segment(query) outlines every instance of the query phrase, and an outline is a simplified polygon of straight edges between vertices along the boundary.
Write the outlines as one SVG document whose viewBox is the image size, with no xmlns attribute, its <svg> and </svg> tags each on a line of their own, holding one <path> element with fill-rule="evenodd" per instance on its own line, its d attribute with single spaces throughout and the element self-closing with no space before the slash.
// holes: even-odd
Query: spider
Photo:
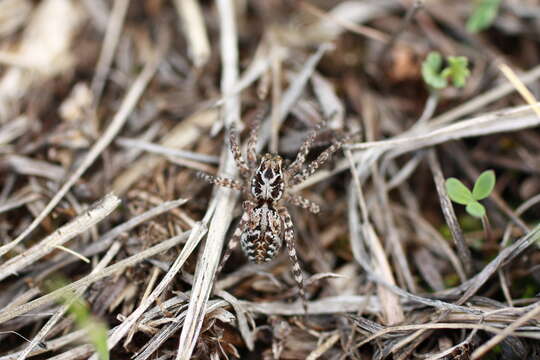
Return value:
<svg viewBox="0 0 540 360">
<path fill-rule="evenodd" d="M 338 140 L 318 156 L 315 160 L 304 167 L 307 156 L 316 137 L 326 122 L 322 122 L 311 131 L 301 146 L 295 160 L 289 166 L 285 166 L 282 157 L 276 154 L 267 153 L 259 159 L 256 152 L 261 113 L 253 122 L 247 144 L 246 160 L 240 149 L 238 134 L 233 124 L 229 130 L 229 145 L 241 177 L 240 181 L 228 178 L 210 175 L 202 172 L 198 173 L 199 177 L 212 184 L 230 188 L 243 192 L 246 198 L 243 204 L 243 214 L 239 223 L 233 234 L 217 272 L 218 274 L 239 242 L 243 251 L 250 262 L 257 263 L 269 262 L 276 256 L 280 249 L 284 239 L 292 265 L 292 272 L 297 285 L 304 309 L 307 314 L 307 305 L 302 272 L 295 249 L 293 223 L 287 207 L 282 204 L 286 202 L 308 210 L 316 215 L 320 210 L 319 205 L 311 201 L 289 191 L 292 186 L 302 183 L 330 158 L 333 153 L 340 149 L 348 137 Z"/>
</svg>

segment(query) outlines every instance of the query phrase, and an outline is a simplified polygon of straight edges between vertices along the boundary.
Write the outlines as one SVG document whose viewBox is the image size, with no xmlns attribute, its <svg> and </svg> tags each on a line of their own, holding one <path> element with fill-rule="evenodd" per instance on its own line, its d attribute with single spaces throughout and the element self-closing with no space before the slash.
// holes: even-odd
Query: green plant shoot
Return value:
<svg viewBox="0 0 540 360">
<path fill-rule="evenodd" d="M 497 16 L 499 7 L 501 0 L 480 0 L 476 2 L 476 6 L 468 20 L 466 26 L 467 30 L 472 33 L 476 33 L 489 28 Z"/>
<path fill-rule="evenodd" d="M 108 330 L 106 325 L 91 315 L 88 304 L 81 298 L 71 291 L 62 296 L 61 300 L 64 304 L 69 305 L 68 311 L 73 317 L 78 328 L 86 330 L 88 339 L 93 345 L 100 360 L 109 360 L 110 356 L 107 343 L 108 336 L 107 334 Z M 67 282 L 60 278 L 56 278 L 49 281 L 49 290 L 52 291 L 63 287 Z"/>
<path fill-rule="evenodd" d="M 451 200 L 459 204 L 466 206 L 466 211 L 472 216 L 479 218 L 484 217 L 486 212 L 485 207 L 478 201 L 489 197 L 494 188 L 496 179 L 495 174 L 493 170 L 487 170 L 480 175 L 475 182 L 472 193 L 460 180 L 453 178 L 446 179 L 446 189 Z"/>
<path fill-rule="evenodd" d="M 86 302 L 80 298 L 76 298 L 70 306 L 68 310 L 73 316 L 78 327 L 86 330 L 89 340 L 93 344 L 100 359 L 101 360 L 109 360 L 109 354 L 107 342 L 107 327 L 101 322 L 91 316 L 89 308 Z M 66 302 L 69 301 L 66 294 Z M 74 293 L 69 295 L 75 297 Z"/>
<path fill-rule="evenodd" d="M 457 87 L 461 87 L 465 86 L 466 81 L 470 74 L 468 67 L 468 58 L 461 56 L 451 56 L 447 57 L 447 66 L 443 68 L 443 60 L 441 54 L 437 52 L 430 52 L 422 64 L 422 75 L 425 82 L 434 89 L 442 89 L 448 86 L 448 78 L 452 81 L 453 86 Z"/>
</svg>

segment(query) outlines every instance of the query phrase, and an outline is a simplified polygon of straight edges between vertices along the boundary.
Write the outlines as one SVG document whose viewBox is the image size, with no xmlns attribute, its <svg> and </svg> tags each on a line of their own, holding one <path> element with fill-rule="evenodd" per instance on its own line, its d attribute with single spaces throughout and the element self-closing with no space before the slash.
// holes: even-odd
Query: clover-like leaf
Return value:
<svg viewBox="0 0 540 360">
<path fill-rule="evenodd" d="M 446 189 L 451 200 L 459 204 L 467 205 L 475 200 L 470 190 L 459 180 L 455 178 L 450 178 L 446 180 L 445 186 L 446 184 Z"/>
<path fill-rule="evenodd" d="M 451 78 L 452 84 L 456 87 L 461 87 L 465 86 L 466 80 L 470 76 L 470 72 L 468 68 L 468 59 L 463 56 L 447 56 L 448 66 L 442 71 L 441 75 L 445 78 Z"/>
<path fill-rule="evenodd" d="M 485 214 L 485 207 L 477 201 L 473 201 L 466 206 L 466 210 L 470 215 L 475 217 L 482 218 Z"/>
<path fill-rule="evenodd" d="M 441 89 L 447 87 L 447 82 L 446 78 L 442 77 L 440 73 L 442 64 L 442 57 L 440 53 L 436 52 L 430 52 L 422 64 L 422 75 L 425 82 L 430 86 L 436 89 Z"/>
<path fill-rule="evenodd" d="M 485 29 L 489 28 L 497 16 L 499 7 L 501 0 L 479 0 L 472 14 L 469 18 L 467 22 L 466 27 L 469 32 L 476 33 Z"/>
<path fill-rule="evenodd" d="M 487 198 L 490 195 L 494 188 L 496 179 L 495 174 L 493 170 L 487 170 L 482 173 L 477 179 L 474 185 L 472 194 L 475 200 L 479 200 Z"/>
</svg>

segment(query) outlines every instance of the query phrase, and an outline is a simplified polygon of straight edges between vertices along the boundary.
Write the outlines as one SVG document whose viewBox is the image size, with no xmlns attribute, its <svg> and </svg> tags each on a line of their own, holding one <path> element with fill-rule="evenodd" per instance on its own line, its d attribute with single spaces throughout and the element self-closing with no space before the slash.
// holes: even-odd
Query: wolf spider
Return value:
<svg viewBox="0 0 540 360">
<path fill-rule="evenodd" d="M 210 175 L 205 173 L 199 173 L 199 177 L 212 184 L 230 188 L 243 192 L 247 199 L 243 203 L 244 212 L 239 223 L 230 241 L 217 272 L 222 268 L 239 242 L 243 251 L 251 262 L 262 263 L 271 261 L 279 251 L 284 238 L 288 250 L 288 254 L 292 264 L 292 270 L 306 313 L 307 305 L 302 272 L 295 249 L 293 224 L 288 209 L 281 203 L 284 201 L 308 210 L 316 215 L 320 210 L 319 205 L 296 194 L 290 193 L 289 189 L 293 186 L 301 183 L 305 180 L 327 161 L 332 154 L 341 148 L 347 137 L 338 140 L 318 156 L 316 160 L 303 167 L 311 146 L 325 123 L 322 122 L 312 130 L 301 146 L 296 158 L 289 166 L 285 167 L 283 159 L 279 155 L 267 153 L 258 162 L 256 148 L 261 117 L 257 115 L 248 137 L 246 160 L 242 155 L 239 143 L 239 136 L 234 126 L 230 126 L 229 135 L 230 147 L 241 177 L 240 181 L 233 179 Z"/>
</svg>

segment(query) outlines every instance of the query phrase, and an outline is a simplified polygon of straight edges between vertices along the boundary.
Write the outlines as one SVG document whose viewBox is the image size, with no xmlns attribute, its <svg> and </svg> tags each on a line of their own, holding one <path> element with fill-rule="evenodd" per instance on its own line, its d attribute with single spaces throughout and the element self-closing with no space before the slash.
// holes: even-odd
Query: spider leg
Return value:
<svg viewBox="0 0 540 360">
<path fill-rule="evenodd" d="M 293 186 L 303 182 L 311 175 L 330 158 L 331 155 L 337 151 L 342 147 L 344 143 L 348 141 L 349 137 L 347 135 L 341 139 L 337 141 L 331 146 L 324 151 L 318 156 L 316 160 L 307 165 L 307 167 L 300 173 L 296 175 L 289 181 L 288 185 Z"/>
<path fill-rule="evenodd" d="M 312 213 L 315 214 L 319 213 L 320 209 L 320 206 L 316 203 L 297 194 L 285 193 L 284 196 L 284 200 L 294 205 L 308 210 Z"/>
<path fill-rule="evenodd" d="M 241 236 L 249 222 L 250 218 L 250 211 L 253 207 L 251 202 L 245 201 L 243 205 L 245 210 L 240 221 L 231 238 L 216 272 L 216 277 L 219 275 L 227 261 L 236 247 L 237 247 L 240 241 Z"/>
<path fill-rule="evenodd" d="M 229 188 L 234 189 L 240 191 L 244 191 L 244 188 L 242 184 L 238 181 L 233 179 L 216 176 L 211 175 L 203 172 L 198 172 L 197 175 L 200 179 L 202 179 L 211 184 Z"/>
<path fill-rule="evenodd" d="M 285 206 L 282 206 L 277 209 L 280 216 L 283 222 L 284 226 L 284 238 L 288 250 L 288 254 L 293 266 L 292 272 L 298 287 L 300 296 L 302 300 L 302 304 L 305 312 L 307 315 L 307 301 L 304 286 L 302 270 L 297 256 L 295 247 L 294 242 L 294 230 L 292 220 L 290 214 Z"/>
<path fill-rule="evenodd" d="M 321 121 L 315 128 L 311 130 L 308 136 L 304 141 L 301 146 L 299 151 L 294 161 L 287 169 L 288 178 L 292 178 L 302 167 L 305 162 L 306 158 L 313 143 L 316 137 L 320 132 L 322 128 L 326 125 L 326 121 Z"/>
<path fill-rule="evenodd" d="M 246 223 L 243 217 L 228 244 L 224 254 L 215 274 L 216 277 L 220 274 L 224 266 L 230 257 L 233 251 L 235 250 L 239 243 L 242 232 L 242 230 L 240 229 L 244 227 Z"/>
<path fill-rule="evenodd" d="M 257 152 L 256 148 L 258 140 L 258 136 L 261 122 L 268 110 L 268 105 L 263 104 L 257 111 L 251 123 L 251 129 L 249 137 L 247 143 L 247 157 L 248 167 L 253 169 L 257 167 Z"/>
<path fill-rule="evenodd" d="M 239 136 L 236 130 L 234 123 L 229 127 L 229 140 L 232 154 L 238 168 L 242 177 L 246 179 L 249 179 L 251 173 L 242 155 L 241 150 L 239 143 Z"/>
</svg>

